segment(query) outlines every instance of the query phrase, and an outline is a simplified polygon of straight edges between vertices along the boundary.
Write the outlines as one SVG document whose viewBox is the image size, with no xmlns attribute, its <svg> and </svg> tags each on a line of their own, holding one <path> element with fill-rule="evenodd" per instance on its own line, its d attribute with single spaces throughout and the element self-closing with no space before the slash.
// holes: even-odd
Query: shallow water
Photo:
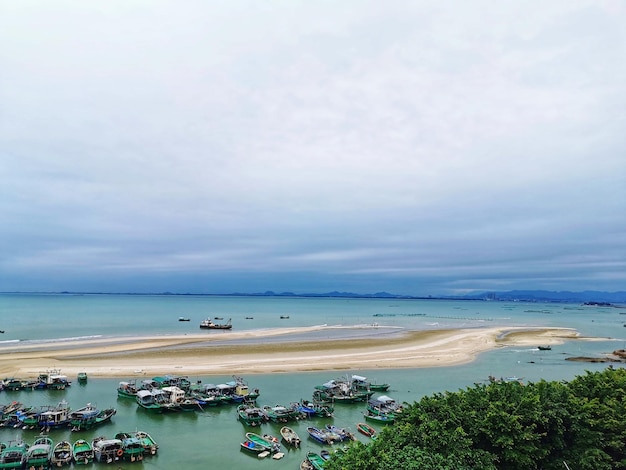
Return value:
<svg viewBox="0 0 626 470">
<path fill-rule="evenodd" d="M 118 335 L 200 333 L 198 323 L 206 316 L 232 318 L 235 330 L 328 324 L 352 325 L 376 323 L 409 329 L 428 329 L 481 326 L 553 326 L 574 327 L 583 335 L 616 338 L 602 341 L 569 341 L 542 352 L 535 347 L 502 348 L 482 354 L 471 364 L 450 367 L 397 370 L 357 370 L 244 376 L 251 388 L 260 388 L 259 405 L 289 404 L 302 398 L 310 399 L 314 386 L 349 373 L 364 375 L 373 381 L 391 383 L 391 389 L 385 393 L 398 401 L 412 402 L 432 393 L 465 388 L 484 381 L 491 375 L 498 377 L 520 376 L 525 381 L 568 380 L 587 370 L 602 370 L 608 365 L 565 361 L 566 356 L 597 356 L 625 346 L 624 310 L 561 304 L 538 304 L 483 302 L 412 301 L 356 299 L 281 299 L 220 297 L 154 296 L 7 296 L 0 296 L 0 306 L 4 346 L 16 339 L 53 343 L 58 338 Z M 296 469 L 308 450 L 320 451 L 321 445 L 307 437 L 306 429 L 311 423 L 319 427 L 331 422 L 354 431 L 360 440 L 367 442 L 368 438 L 356 432 L 356 423 L 363 420 L 364 404 L 336 405 L 334 418 L 301 421 L 292 425 L 303 439 L 303 448 L 286 452 L 282 460 L 260 460 L 239 449 L 247 428 L 238 421 L 234 405 L 208 409 L 204 412 L 184 412 L 162 415 L 147 412 L 130 399 L 117 397 L 116 386 L 120 379 L 90 379 L 86 385 L 75 383 L 64 391 L 0 392 L 0 404 L 17 400 L 29 405 L 54 404 L 65 398 L 74 409 L 91 402 L 102 408 L 114 405 L 118 411 L 112 422 L 94 430 L 74 433 L 67 429 L 50 432 L 54 440 L 111 436 L 120 431 L 145 430 L 160 443 L 159 454 L 140 463 L 122 463 L 121 468 L 187 469 L 226 468 L 250 469 L 271 468 Z M 38 432 L 0 428 L 0 442 L 21 437 L 28 442 L 33 442 Z M 233 380 L 230 376 L 189 377 L 214 384 Z M 278 434 L 278 424 L 262 425 L 262 433 Z M 178 316 L 190 316 L 191 322 L 178 322 Z M 117 469 L 117 465 L 98 464 L 97 467 Z M 290 319 L 280 319 L 280 315 L 289 315 Z"/>
</svg>

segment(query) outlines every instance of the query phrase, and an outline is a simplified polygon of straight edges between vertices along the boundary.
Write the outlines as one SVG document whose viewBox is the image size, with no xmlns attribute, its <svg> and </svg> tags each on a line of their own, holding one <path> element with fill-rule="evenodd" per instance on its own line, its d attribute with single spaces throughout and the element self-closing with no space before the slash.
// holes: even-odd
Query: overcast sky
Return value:
<svg viewBox="0 0 626 470">
<path fill-rule="evenodd" d="M 341 291 L 428 295 L 518 289 L 626 291 L 626 4 L 620 1 L 533 1 L 195 0 L 172 1 L 138 0 L 64 1 L 0 0 L 0 291 L 75 291 L 216 293 L 273 291 L 312 292 Z"/>
</svg>

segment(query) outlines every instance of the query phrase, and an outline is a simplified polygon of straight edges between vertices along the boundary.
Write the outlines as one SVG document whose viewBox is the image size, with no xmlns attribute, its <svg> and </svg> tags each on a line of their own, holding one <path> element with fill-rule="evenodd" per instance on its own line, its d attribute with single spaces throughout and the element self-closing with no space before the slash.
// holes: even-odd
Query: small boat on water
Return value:
<svg viewBox="0 0 626 470">
<path fill-rule="evenodd" d="M 114 461 L 118 461 L 124 455 L 124 451 L 122 448 L 122 441 L 119 439 L 108 439 L 102 436 L 95 438 L 92 442 L 93 453 L 95 462 L 99 462 L 110 463 Z"/>
<path fill-rule="evenodd" d="M 118 396 L 122 397 L 135 398 L 139 389 L 134 379 L 128 381 L 123 381 L 119 382 L 117 389 Z"/>
<path fill-rule="evenodd" d="M 70 421 L 70 425 L 72 428 L 72 430 L 79 430 L 82 428 L 87 428 L 91 426 L 95 421 L 96 417 L 100 411 L 98 408 L 91 403 L 88 403 L 87 405 L 71 412 L 69 416 Z"/>
<path fill-rule="evenodd" d="M 212 319 L 207 318 L 200 323 L 200 328 L 203 329 L 232 329 L 232 323 L 230 318 L 226 323 L 216 323 L 211 320 Z"/>
<path fill-rule="evenodd" d="M 340 427 L 330 424 L 326 424 L 325 428 L 328 432 L 328 433 L 332 435 L 334 439 L 334 441 L 338 441 L 355 440 L 354 434 L 343 428 L 338 428 Z"/>
<path fill-rule="evenodd" d="M 538 350 L 542 351 L 546 351 L 551 350 L 551 346 L 547 345 L 548 346 L 538 346 Z"/>
<path fill-rule="evenodd" d="M 333 444 L 334 440 L 332 436 L 325 430 L 320 429 L 312 426 L 307 427 L 307 432 L 311 438 L 322 444 L 325 444 L 329 445 Z"/>
<path fill-rule="evenodd" d="M 49 468 L 50 463 L 54 446 L 52 439 L 46 436 L 43 436 L 36 439 L 33 444 L 25 451 L 23 459 L 23 464 L 26 469 L 36 468 L 34 469 L 45 468 Z"/>
<path fill-rule="evenodd" d="M 291 421 L 295 421 L 299 415 L 299 411 L 293 407 L 286 407 L 282 405 L 278 405 L 272 406 L 267 405 L 263 407 L 264 411 L 269 420 L 278 423 L 285 423 Z"/>
<path fill-rule="evenodd" d="M 155 440 L 153 439 L 151 435 L 144 431 L 135 431 L 135 437 L 139 439 L 143 446 L 145 454 L 156 455 L 157 451 L 159 447 Z"/>
<path fill-rule="evenodd" d="M 395 421 L 395 417 L 383 413 L 377 414 L 371 412 L 371 411 L 367 410 L 364 414 L 365 420 L 369 420 L 383 424 L 393 424 Z"/>
<path fill-rule="evenodd" d="M 276 441 L 270 436 L 266 437 L 252 432 L 247 432 L 245 435 L 247 441 L 254 443 L 256 447 L 272 452 L 278 452 L 280 449 L 280 444 Z"/>
<path fill-rule="evenodd" d="M 390 384 L 385 383 L 381 384 L 371 382 L 365 377 L 357 375 L 352 375 L 352 382 L 356 387 L 356 388 L 360 390 L 377 391 L 386 391 L 390 388 Z"/>
<path fill-rule="evenodd" d="M 89 442 L 83 439 L 77 439 L 72 446 L 72 457 L 76 465 L 88 464 L 92 462 L 94 457 L 92 446 Z"/>
<path fill-rule="evenodd" d="M 301 440 L 298 434 L 291 428 L 286 426 L 282 426 L 280 431 L 281 436 L 287 445 L 297 448 L 299 448 L 301 444 Z"/>
<path fill-rule="evenodd" d="M 88 376 L 87 372 L 83 371 L 79 372 L 78 371 L 77 378 L 78 382 L 82 384 L 86 383 L 88 380 Z"/>
<path fill-rule="evenodd" d="M 56 467 L 60 467 L 66 465 L 70 465 L 72 461 L 72 446 L 70 442 L 65 440 L 62 440 L 55 445 L 52 453 L 51 462 L 52 466 Z"/>
<path fill-rule="evenodd" d="M 13 440 L 15 441 L 10 441 L 5 444 L 3 442 L 3 447 L 0 453 L 0 469 L 22 469 L 23 465 L 22 461 L 28 449 L 28 444 L 20 440 Z"/>
<path fill-rule="evenodd" d="M 310 451 L 306 453 L 306 457 L 307 461 L 311 464 L 313 469 L 316 470 L 323 470 L 325 462 L 325 460 L 318 454 L 314 452 Z"/>
<path fill-rule="evenodd" d="M 267 422 L 267 416 L 264 411 L 260 408 L 247 403 L 243 403 L 237 407 L 238 419 L 245 424 L 251 426 L 256 426 L 261 424 Z"/>
<path fill-rule="evenodd" d="M 189 322 L 190 320 L 190 318 L 186 317 L 179 317 L 178 321 L 181 322 Z"/>
<path fill-rule="evenodd" d="M 357 422 L 357 430 L 363 434 L 369 437 L 373 437 L 376 435 L 376 431 L 373 427 L 368 424 L 363 422 L 359 422 L 358 424 Z"/>
<path fill-rule="evenodd" d="M 143 460 L 143 456 L 144 450 L 143 444 L 139 438 L 135 437 L 134 433 L 120 432 L 115 435 L 115 439 L 119 439 L 122 443 L 122 458 L 131 462 L 139 461 Z"/>
<path fill-rule="evenodd" d="M 42 429 L 47 430 L 54 428 L 58 428 L 70 424 L 70 415 L 71 411 L 68 402 L 63 400 L 53 408 L 47 411 L 42 412 L 38 417 L 38 424 Z"/>
</svg>

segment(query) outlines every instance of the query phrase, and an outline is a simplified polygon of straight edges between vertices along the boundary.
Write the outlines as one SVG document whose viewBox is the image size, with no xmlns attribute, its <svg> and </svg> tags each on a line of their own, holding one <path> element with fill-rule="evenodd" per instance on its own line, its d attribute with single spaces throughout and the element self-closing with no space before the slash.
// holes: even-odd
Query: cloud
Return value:
<svg viewBox="0 0 626 470">
<path fill-rule="evenodd" d="M 222 288 L 245 291 L 249 285 L 274 290 L 323 290 L 336 282 L 361 292 L 383 290 L 419 293 L 494 287 L 622 288 L 623 282 L 625 189 L 624 139 L 624 10 L 620 3 L 552 2 L 539 9 L 525 4 L 398 2 L 291 3 L 234 1 L 226 4 L 151 2 L 46 3 L 28 0 L 7 5 L 0 20 L 0 59 L 5 66 L 0 77 L 2 172 L 0 207 L 0 243 L 8 248 L 0 260 L 5 290 L 43 288 L 52 272 L 66 290 L 88 285 L 125 288 L 129 279 L 160 273 L 152 286 L 157 290 L 212 290 L 190 279 L 228 277 Z"/>
</svg>

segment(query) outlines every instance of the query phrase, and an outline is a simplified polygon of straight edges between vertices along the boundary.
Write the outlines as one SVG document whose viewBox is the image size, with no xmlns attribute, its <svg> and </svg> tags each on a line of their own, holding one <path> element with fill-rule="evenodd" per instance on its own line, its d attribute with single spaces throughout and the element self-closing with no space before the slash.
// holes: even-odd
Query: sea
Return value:
<svg viewBox="0 0 626 470">
<path fill-rule="evenodd" d="M 464 389 L 487 381 L 490 376 L 506 378 L 515 377 L 525 382 L 544 380 L 570 380 L 579 375 L 608 368 L 608 363 L 566 361 L 568 357 L 601 357 L 617 349 L 626 349 L 626 307 L 558 303 L 401 299 L 238 296 L 47 294 L 0 294 L 0 351 L 12 349 L 17 345 L 51 346 L 60 340 L 77 341 L 92 338 L 194 334 L 220 335 L 227 340 L 228 331 L 200 330 L 199 323 L 206 318 L 230 319 L 235 331 L 326 325 L 339 327 L 282 336 L 279 341 L 329 340 L 340 341 L 353 337 L 392 335 L 402 331 L 490 327 L 566 327 L 575 329 L 588 340 L 570 340 L 543 351 L 536 346 L 499 348 L 479 355 L 473 362 L 462 365 L 431 368 L 321 371 L 301 373 L 251 374 L 242 377 L 252 389 L 259 389 L 258 405 L 286 405 L 312 397 L 314 387 L 330 380 L 354 374 L 364 376 L 373 382 L 392 385 L 385 394 L 400 402 L 412 403 L 435 393 Z M 117 397 L 118 382 L 138 377 L 101 378 L 89 377 L 87 383 L 79 384 L 75 377 L 69 377 L 74 383 L 64 390 L 0 391 L 0 405 L 18 401 L 30 406 L 54 405 L 65 399 L 74 410 L 92 402 L 100 408 L 113 407 L 118 410 L 111 422 L 91 430 L 72 432 L 69 428 L 50 431 L 53 441 L 113 437 L 116 433 L 140 430 L 150 433 L 160 446 L 158 454 L 133 463 L 92 464 L 96 467 L 120 469 L 142 468 L 149 469 L 297 469 L 308 451 L 320 452 L 323 446 L 307 436 L 306 427 L 332 424 L 353 431 L 360 441 L 367 443 L 369 438 L 356 432 L 356 423 L 364 421 L 365 404 L 336 404 L 334 417 L 302 420 L 289 425 L 303 438 L 300 450 L 283 447 L 284 457 L 280 459 L 260 459 L 239 447 L 248 431 L 279 436 L 280 425 L 269 423 L 256 428 L 238 422 L 235 405 L 212 407 L 201 411 L 155 414 L 142 409 L 132 399 Z M 39 436 L 39 430 L 25 430 L 0 427 L 0 443 L 18 439 L 31 443 Z M 217 384 L 233 380 L 232 375 L 188 377 L 191 381 Z M 190 321 L 178 321 L 181 316 Z"/>
</svg>

